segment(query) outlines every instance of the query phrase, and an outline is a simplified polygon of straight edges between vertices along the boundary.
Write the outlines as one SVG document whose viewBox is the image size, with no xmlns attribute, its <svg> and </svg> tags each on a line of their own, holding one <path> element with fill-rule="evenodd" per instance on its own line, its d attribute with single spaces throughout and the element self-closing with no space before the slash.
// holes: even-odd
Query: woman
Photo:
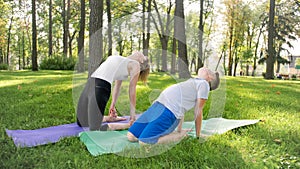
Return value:
<svg viewBox="0 0 300 169">
<path fill-rule="evenodd" d="M 149 74 L 149 69 L 148 58 L 140 52 L 136 52 L 131 55 L 127 57 L 117 56 L 112 56 L 108 57 L 106 61 L 101 64 L 95 71 L 88 80 L 86 85 L 79 99 L 77 107 L 77 125 L 84 127 L 89 127 L 90 131 L 97 130 L 103 130 L 107 129 L 107 126 L 101 126 L 104 114 L 105 108 L 110 96 L 111 92 L 111 86 L 114 81 L 115 83 L 112 94 L 112 100 L 109 111 L 109 115 L 113 117 L 117 117 L 115 106 L 119 95 L 122 82 L 130 77 L 129 89 L 130 109 L 130 122 L 132 123 L 135 119 L 136 93 L 136 86 L 139 79 L 145 83 Z"/>
<path fill-rule="evenodd" d="M 208 99 L 210 89 L 211 90 L 215 90 L 219 85 L 219 76 L 218 72 L 213 72 L 206 68 L 201 68 L 198 70 L 198 74 L 197 78 L 192 78 L 188 80 L 171 86 L 164 90 L 156 100 L 147 111 L 142 114 L 133 124 L 129 129 L 127 135 L 129 141 L 138 141 L 142 144 L 148 144 L 165 143 L 173 141 L 178 141 L 185 136 L 187 131 L 182 131 L 182 124 L 184 117 L 185 112 L 189 110 L 194 107 L 194 114 L 196 130 L 196 136 L 199 137 L 201 129 L 202 121 L 203 108 L 207 99 Z M 173 132 L 176 127 L 178 132 Z"/>
</svg>

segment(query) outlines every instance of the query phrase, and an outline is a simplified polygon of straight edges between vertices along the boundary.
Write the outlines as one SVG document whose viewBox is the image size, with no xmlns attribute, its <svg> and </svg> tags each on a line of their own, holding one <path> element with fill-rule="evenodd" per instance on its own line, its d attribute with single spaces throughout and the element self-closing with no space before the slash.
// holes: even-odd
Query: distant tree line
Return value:
<svg viewBox="0 0 300 169">
<path fill-rule="evenodd" d="M 246 75 L 256 75 L 257 64 L 266 64 L 266 79 L 272 79 L 275 72 L 279 72 L 281 64 L 290 63 L 287 59 L 289 51 L 285 46 L 292 47 L 291 42 L 300 36 L 300 4 L 298 0 L 264 1 L 256 3 L 242 0 L 222 0 L 220 5 L 211 0 L 166 0 L 162 1 L 152 0 L 138 0 L 132 1 L 120 0 L 116 1 L 108 0 L 103 1 L 91 0 L 56 0 L 38 1 L 34 0 L 14 1 L 0 0 L 0 64 L 0 69 L 24 69 L 28 68 L 34 71 L 41 69 L 60 68 L 52 64 L 62 65 L 66 69 L 77 69 L 79 73 L 88 70 L 89 74 L 95 70 L 101 62 L 111 55 L 116 54 L 126 56 L 137 50 L 141 51 L 150 58 L 152 71 L 159 71 L 168 72 L 173 74 L 178 73 L 180 78 L 188 77 L 199 68 L 212 62 L 212 57 L 218 58 L 213 60 L 217 67 L 222 67 L 226 75 L 235 76 L 240 69 L 245 70 Z"/>
</svg>

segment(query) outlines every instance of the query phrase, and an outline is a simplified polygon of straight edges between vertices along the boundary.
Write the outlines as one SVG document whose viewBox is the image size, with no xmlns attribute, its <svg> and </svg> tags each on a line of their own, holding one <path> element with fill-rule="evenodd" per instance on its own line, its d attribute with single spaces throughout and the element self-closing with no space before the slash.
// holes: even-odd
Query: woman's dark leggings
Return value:
<svg viewBox="0 0 300 169">
<path fill-rule="evenodd" d="M 89 78 L 85 87 L 83 91 L 80 96 L 77 107 L 77 124 L 80 126 L 85 127 L 89 127 L 90 131 L 97 130 L 106 130 L 107 126 L 101 126 L 104 114 L 105 108 L 110 96 L 111 92 L 111 84 L 108 82 L 104 80 L 95 78 Z"/>
</svg>

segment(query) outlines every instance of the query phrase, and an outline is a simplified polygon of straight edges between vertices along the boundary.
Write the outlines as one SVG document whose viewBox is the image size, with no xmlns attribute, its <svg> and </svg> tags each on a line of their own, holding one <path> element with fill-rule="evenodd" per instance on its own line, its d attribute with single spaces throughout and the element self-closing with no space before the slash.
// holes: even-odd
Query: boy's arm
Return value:
<svg viewBox="0 0 300 169">
<path fill-rule="evenodd" d="M 203 108 L 206 102 L 206 99 L 204 99 L 198 98 L 195 106 L 194 113 L 195 122 L 196 130 L 196 137 L 200 137 L 202 124 L 203 112 Z"/>
<path fill-rule="evenodd" d="M 182 128 L 182 125 L 184 121 L 184 116 L 180 121 L 177 128 L 177 132 L 181 132 Z"/>
</svg>

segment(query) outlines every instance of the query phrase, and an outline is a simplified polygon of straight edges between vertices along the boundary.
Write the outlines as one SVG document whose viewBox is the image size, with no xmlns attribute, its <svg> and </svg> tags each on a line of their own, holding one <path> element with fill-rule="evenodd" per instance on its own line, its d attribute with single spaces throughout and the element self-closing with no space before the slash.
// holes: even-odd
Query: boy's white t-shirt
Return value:
<svg viewBox="0 0 300 169">
<path fill-rule="evenodd" d="M 210 88 L 208 82 L 205 80 L 197 78 L 192 78 L 188 80 L 171 86 L 164 90 L 156 100 L 157 101 L 161 103 L 170 110 L 174 114 L 177 119 L 182 119 L 180 118 L 184 117 L 184 113 L 194 107 L 198 98 L 207 99 L 209 94 Z"/>
<path fill-rule="evenodd" d="M 122 56 L 109 56 L 106 61 L 101 64 L 95 71 L 96 72 L 92 73 L 91 77 L 96 78 L 102 79 L 110 83 L 111 84 L 116 80 L 125 80 L 127 79 L 129 75 L 128 68 L 128 63 L 131 61 L 136 61 Z"/>
</svg>

